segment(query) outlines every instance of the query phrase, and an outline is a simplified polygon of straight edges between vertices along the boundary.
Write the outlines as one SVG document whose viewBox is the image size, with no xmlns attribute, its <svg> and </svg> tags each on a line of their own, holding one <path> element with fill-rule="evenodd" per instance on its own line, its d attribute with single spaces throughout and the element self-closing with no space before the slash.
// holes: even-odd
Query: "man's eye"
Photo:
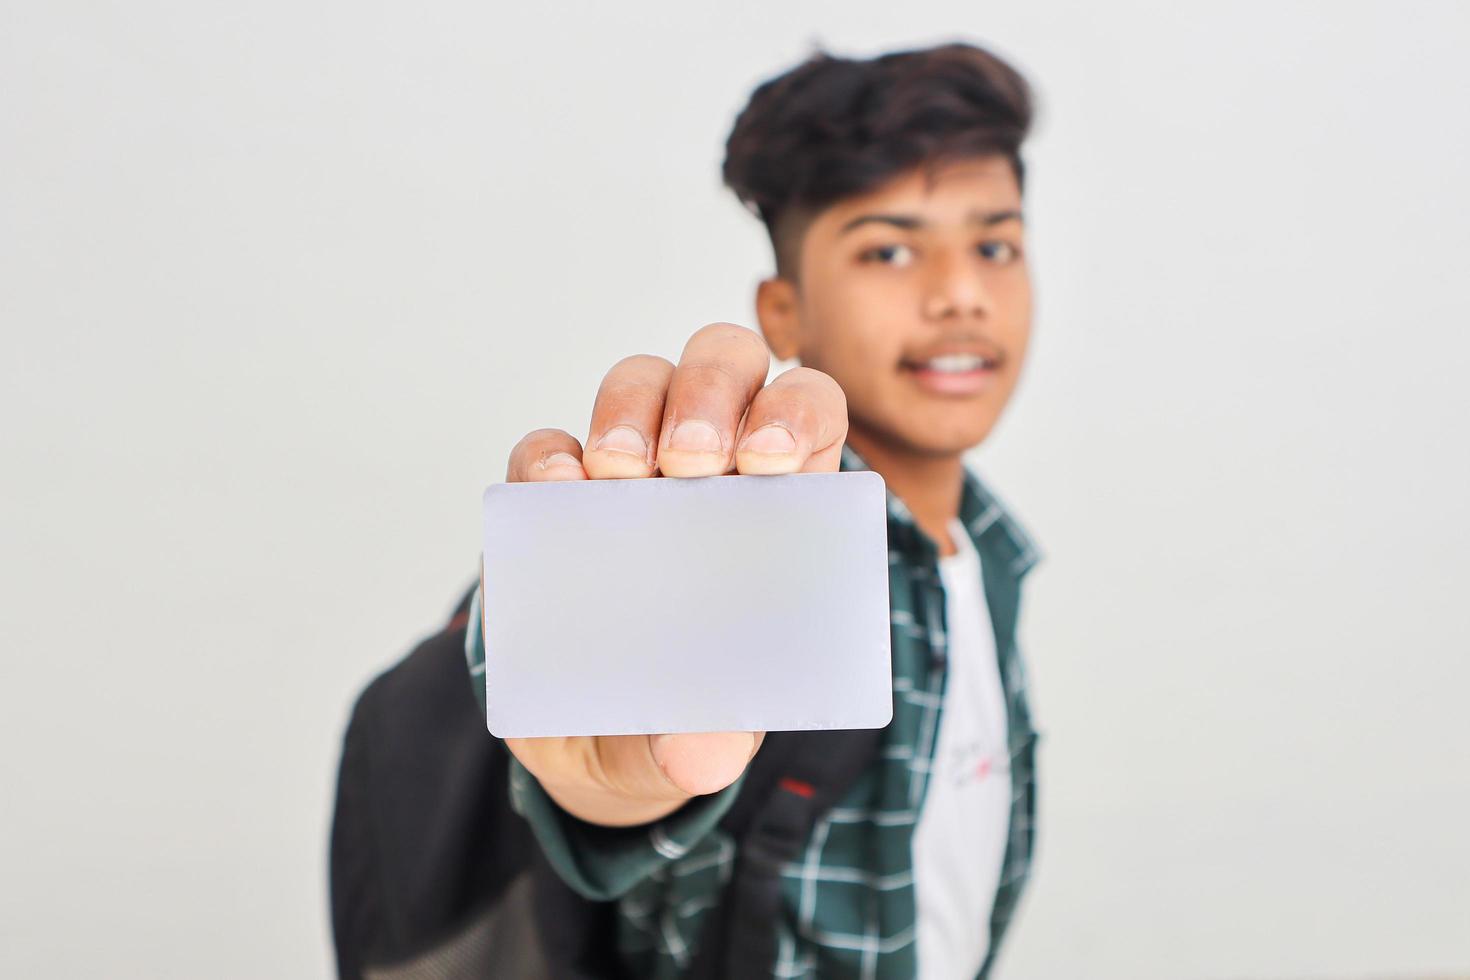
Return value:
<svg viewBox="0 0 1470 980">
<path fill-rule="evenodd" d="M 870 249 L 863 253 L 860 257 L 863 261 L 876 261 L 894 266 L 906 266 L 912 261 L 913 255 L 912 250 L 907 246 L 899 244 L 881 246 Z"/>
<path fill-rule="evenodd" d="M 982 242 L 979 246 L 979 253 L 988 261 L 1000 264 L 1007 264 L 1018 258 L 1019 250 L 1009 242 L 997 240 Z"/>
</svg>

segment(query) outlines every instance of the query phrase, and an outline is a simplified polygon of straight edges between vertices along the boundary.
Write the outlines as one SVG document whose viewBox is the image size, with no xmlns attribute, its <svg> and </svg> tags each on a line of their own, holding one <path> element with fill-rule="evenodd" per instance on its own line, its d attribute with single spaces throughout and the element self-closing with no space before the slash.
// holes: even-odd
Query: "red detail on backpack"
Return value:
<svg viewBox="0 0 1470 980">
<path fill-rule="evenodd" d="M 815 789 L 810 783 L 791 777 L 783 777 L 778 784 L 780 788 L 788 791 L 805 798 L 810 798 L 814 795 Z"/>
</svg>

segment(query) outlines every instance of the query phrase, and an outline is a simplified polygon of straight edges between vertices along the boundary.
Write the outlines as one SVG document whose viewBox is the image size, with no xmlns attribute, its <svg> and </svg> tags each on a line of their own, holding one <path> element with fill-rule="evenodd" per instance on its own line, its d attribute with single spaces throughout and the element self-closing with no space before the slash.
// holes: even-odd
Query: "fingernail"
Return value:
<svg viewBox="0 0 1470 980">
<path fill-rule="evenodd" d="M 719 431 L 711 424 L 705 420 L 692 419 L 679 422 L 670 434 L 668 448 L 672 450 L 691 452 L 723 452 L 723 447 Z"/>
<path fill-rule="evenodd" d="M 637 430 L 627 425 L 617 425 L 608 430 L 598 441 L 594 448 L 599 451 L 619 452 L 635 456 L 641 460 L 648 460 L 648 448 L 646 440 Z"/>
<path fill-rule="evenodd" d="M 549 455 L 540 461 L 540 465 L 542 469 L 550 469 L 555 467 L 568 466 L 576 467 L 580 469 L 581 465 L 580 461 L 570 454 L 563 452 L 557 452 Z"/>
<path fill-rule="evenodd" d="M 796 443 L 792 433 L 783 425 L 772 423 L 764 426 L 747 435 L 739 448 L 743 451 L 772 454 L 790 453 L 795 451 Z"/>
</svg>

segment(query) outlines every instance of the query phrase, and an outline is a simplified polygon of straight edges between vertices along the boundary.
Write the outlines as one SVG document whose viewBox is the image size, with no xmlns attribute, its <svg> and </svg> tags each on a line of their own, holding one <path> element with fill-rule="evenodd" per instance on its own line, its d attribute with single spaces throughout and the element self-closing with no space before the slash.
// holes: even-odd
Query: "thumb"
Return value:
<svg viewBox="0 0 1470 980">
<path fill-rule="evenodd" d="M 666 779 L 681 791 L 690 795 L 703 795 L 717 792 L 727 787 L 741 775 L 763 742 L 765 732 L 664 733 L 649 736 L 649 749 L 654 761 Z"/>
</svg>

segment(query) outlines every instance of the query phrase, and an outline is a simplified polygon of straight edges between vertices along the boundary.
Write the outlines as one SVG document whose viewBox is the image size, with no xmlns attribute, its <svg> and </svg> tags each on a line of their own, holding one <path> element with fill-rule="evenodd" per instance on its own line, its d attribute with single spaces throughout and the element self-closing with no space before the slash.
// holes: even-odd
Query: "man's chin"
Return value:
<svg viewBox="0 0 1470 980">
<path fill-rule="evenodd" d="M 934 459 L 946 459 L 959 456 L 980 445 L 985 437 L 980 436 L 972 438 L 951 440 L 940 442 L 932 440 L 913 443 L 911 451 L 916 455 Z"/>
<path fill-rule="evenodd" d="M 913 453 L 937 457 L 958 455 L 974 448 L 985 440 L 994 426 L 994 418 L 977 418 L 975 414 L 969 413 L 956 417 L 955 413 L 935 413 L 911 419 L 899 430 Z"/>
<path fill-rule="evenodd" d="M 891 452 L 912 457 L 937 460 L 957 457 L 981 444 L 988 435 L 993 425 L 977 426 L 973 419 L 967 419 L 963 425 L 946 426 L 939 424 L 924 426 L 915 426 L 911 423 L 900 428 L 891 428 L 878 436 Z"/>
</svg>

